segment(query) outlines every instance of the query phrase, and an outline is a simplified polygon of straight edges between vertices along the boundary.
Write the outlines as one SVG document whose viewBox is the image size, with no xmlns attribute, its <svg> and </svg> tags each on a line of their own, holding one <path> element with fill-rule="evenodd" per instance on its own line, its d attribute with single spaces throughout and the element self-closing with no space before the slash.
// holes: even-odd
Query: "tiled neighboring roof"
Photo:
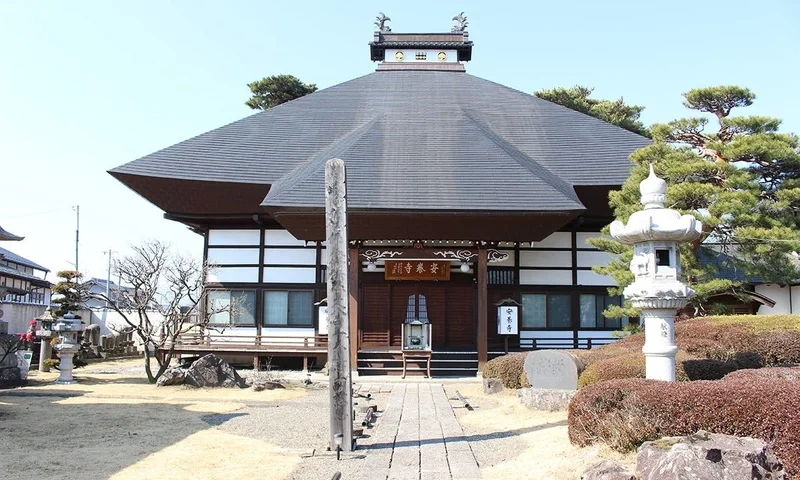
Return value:
<svg viewBox="0 0 800 480">
<path fill-rule="evenodd" d="M 5 241 L 19 241 L 25 238 L 23 237 L 17 236 L 5 230 L 0 226 L 0 240 Z"/>
<path fill-rule="evenodd" d="M 18 278 L 24 279 L 33 282 L 42 282 L 42 280 L 34 275 L 21 271 L 15 269 L 4 265 L 0 265 L 0 273 Z"/>
<path fill-rule="evenodd" d="M 697 251 L 697 259 L 700 265 L 704 267 L 712 266 L 714 270 L 716 278 L 732 281 L 738 283 L 762 283 L 761 277 L 756 276 L 747 276 L 744 271 L 736 266 L 735 259 L 729 255 L 718 251 L 708 246 L 701 246 Z"/>
<path fill-rule="evenodd" d="M 646 138 L 572 110 L 471 75 L 449 72 L 394 71 L 373 73 L 311 94 L 201 135 L 111 170 L 112 174 L 128 174 L 181 179 L 273 185 L 262 205 L 324 207 L 324 160 L 341 156 L 347 164 L 348 208 L 513 211 L 583 210 L 572 185 L 621 185 L 630 172 L 629 153 L 649 143 Z"/>
<path fill-rule="evenodd" d="M 29 267 L 46 272 L 49 272 L 50 270 L 34 262 L 1 247 L 0 248 L 0 254 L 5 260 Z"/>
</svg>

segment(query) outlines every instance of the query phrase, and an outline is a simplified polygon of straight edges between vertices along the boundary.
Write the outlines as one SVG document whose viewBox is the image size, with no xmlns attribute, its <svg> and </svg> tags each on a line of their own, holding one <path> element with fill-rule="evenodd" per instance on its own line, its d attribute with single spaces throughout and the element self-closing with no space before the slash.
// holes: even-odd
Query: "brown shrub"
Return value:
<svg viewBox="0 0 800 480">
<path fill-rule="evenodd" d="M 800 380 L 800 366 L 792 366 L 790 367 L 771 367 L 756 369 L 742 370 L 738 370 L 727 375 L 724 379 L 742 379 L 757 378 L 778 379 L 794 381 Z"/>
<path fill-rule="evenodd" d="M 614 379 L 637 378 L 645 378 L 645 358 L 641 351 L 637 351 L 597 361 L 586 368 L 580 376 L 578 382 L 578 389 L 595 383 Z M 681 381 L 687 381 L 691 379 L 685 370 L 684 366 L 688 361 L 698 361 L 684 352 L 679 351 L 676 360 L 676 380 Z M 721 378 L 732 370 L 729 370 L 715 378 Z"/>
<path fill-rule="evenodd" d="M 496 378 L 500 379 L 505 388 L 514 389 L 520 388 L 520 384 L 521 376 L 524 375 L 524 362 L 528 352 L 520 352 L 505 355 L 492 359 L 485 364 L 482 374 L 483 378 Z"/>
<path fill-rule="evenodd" d="M 720 381 L 666 382 L 638 379 L 613 380 L 586 387 L 578 392 L 570 404 L 568 415 L 569 437 L 571 442 L 583 446 L 599 441 L 604 441 L 621 450 L 633 448 L 645 441 L 657 439 L 664 436 L 687 435 L 701 429 L 716 433 L 760 438 L 771 443 L 792 478 L 800 478 L 800 437 L 800 382 L 773 378 L 765 378 L 739 373 L 740 378 L 727 378 Z"/>
<path fill-rule="evenodd" d="M 685 355 L 678 361 L 679 377 L 682 369 L 687 380 L 718 379 L 737 369 L 778 365 L 784 363 L 800 362 L 800 315 L 763 315 L 759 316 L 736 316 L 704 317 L 675 322 L 676 343 Z M 579 386 L 590 385 L 599 381 L 618 378 L 644 378 L 644 360 L 641 351 L 644 341 L 644 333 L 638 333 L 622 339 L 614 343 L 588 351 L 575 352 L 587 366 L 579 381 Z"/>
</svg>

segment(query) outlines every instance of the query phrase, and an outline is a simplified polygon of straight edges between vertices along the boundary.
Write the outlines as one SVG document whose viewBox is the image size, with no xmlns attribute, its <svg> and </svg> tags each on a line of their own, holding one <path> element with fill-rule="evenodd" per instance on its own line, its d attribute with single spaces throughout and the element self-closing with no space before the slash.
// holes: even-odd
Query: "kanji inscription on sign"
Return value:
<svg viewBox="0 0 800 480">
<path fill-rule="evenodd" d="M 450 262 L 446 261 L 416 260 L 385 260 L 385 280 L 450 280 Z"/>
<path fill-rule="evenodd" d="M 498 306 L 498 329 L 497 333 L 501 335 L 516 335 L 519 333 L 518 328 L 518 307 L 512 305 Z"/>
</svg>

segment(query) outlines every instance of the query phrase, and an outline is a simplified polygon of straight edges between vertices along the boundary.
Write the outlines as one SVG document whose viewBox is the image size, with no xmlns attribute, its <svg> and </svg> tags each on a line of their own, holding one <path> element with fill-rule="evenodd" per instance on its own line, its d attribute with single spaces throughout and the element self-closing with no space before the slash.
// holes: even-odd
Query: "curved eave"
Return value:
<svg viewBox="0 0 800 480">
<path fill-rule="evenodd" d="M 246 183 L 206 181 L 169 178 L 129 174 L 111 170 L 107 172 L 138 194 L 170 215 L 202 215 L 206 216 L 240 214 L 242 215 L 263 214 L 263 210 L 259 205 L 269 191 L 271 185 Z"/>
</svg>

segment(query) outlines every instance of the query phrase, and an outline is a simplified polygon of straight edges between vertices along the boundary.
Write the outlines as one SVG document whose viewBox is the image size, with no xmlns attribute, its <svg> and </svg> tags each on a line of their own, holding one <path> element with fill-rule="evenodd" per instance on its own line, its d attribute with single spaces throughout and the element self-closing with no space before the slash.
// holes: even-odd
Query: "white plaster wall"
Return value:
<svg viewBox="0 0 800 480">
<path fill-rule="evenodd" d="M 263 274 L 263 283 L 314 283 L 316 275 L 315 268 L 278 267 L 277 267 L 265 267 Z"/>
<path fill-rule="evenodd" d="M 613 257 L 612 255 L 601 251 L 577 251 L 577 266 L 580 267 L 605 266 Z"/>
<path fill-rule="evenodd" d="M 258 267 L 230 267 L 218 266 L 209 271 L 207 282 L 212 283 L 240 282 L 247 283 L 258 283 Z"/>
<path fill-rule="evenodd" d="M 612 277 L 603 275 L 596 274 L 595 272 L 586 270 L 579 270 L 577 273 L 577 284 L 580 285 L 603 286 L 613 286 L 617 284 Z"/>
<path fill-rule="evenodd" d="M 572 273 L 568 270 L 520 270 L 520 284 L 525 285 L 572 285 Z"/>
<path fill-rule="evenodd" d="M 210 229 L 208 235 L 208 242 L 209 246 L 218 245 L 259 245 L 260 241 L 260 231 L 256 229 Z"/>
<path fill-rule="evenodd" d="M 452 63 L 457 62 L 457 50 L 437 50 L 419 49 L 406 48 L 404 49 L 386 49 L 385 54 L 384 61 L 394 63 Z M 426 52 L 426 60 L 416 60 L 416 54 L 419 52 Z M 396 51 L 402 51 L 404 54 L 404 58 L 402 61 L 398 61 L 395 57 Z M 447 58 L 444 60 L 439 60 L 437 54 L 442 51 L 443 51 L 447 54 Z"/>
<path fill-rule="evenodd" d="M 2 303 L 0 306 L 3 312 L 3 316 L 0 320 L 8 323 L 8 334 L 15 334 L 24 333 L 27 331 L 29 322 L 44 313 L 46 306 L 43 305 L 8 303 Z"/>
<path fill-rule="evenodd" d="M 234 249 L 208 248 L 208 262 L 213 265 L 240 264 L 253 264 L 257 265 L 259 261 L 259 250 L 256 248 L 236 248 Z"/>
<path fill-rule="evenodd" d="M 571 248 L 572 244 L 571 239 L 571 233 L 567 232 L 555 232 L 539 242 L 532 242 L 531 245 L 534 248 Z"/>
<path fill-rule="evenodd" d="M 590 248 L 594 249 L 595 247 L 586 242 L 588 239 L 601 237 L 601 232 L 576 232 L 576 243 L 577 248 Z"/>
<path fill-rule="evenodd" d="M 762 294 L 776 302 L 774 307 L 771 308 L 764 305 L 760 305 L 757 314 L 779 314 L 800 313 L 800 302 L 800 289 L 794 286 L 791 293 L 793 305 L 790 305 L 789 287 L 784 287 L 773 284 L 767 285 L 759 285 L 755 286 L 756 293 Z"/>
<path fill-rule="evenodd" d="M 572 265 L 571 252 L 565 251 L 520 251 L 520 266 L 525 267 L 571 267 Z"/>
<path fill-rule="evenodd" d="M 264 264 L 278 264 L 301 265 L 316 265 L 316 252 L 314 248 L 304 249 L 292 249 L 271 248 L 265 249 L 264 260 Z"/>
<path fill-rule="evenodd" d="M 301 246 L 305 246 L 305 242 L 294 237 L 286 230 L 265 230 L 265 245 L 272 246 L 293 246 L 297 245 Z"/>
</svg>

